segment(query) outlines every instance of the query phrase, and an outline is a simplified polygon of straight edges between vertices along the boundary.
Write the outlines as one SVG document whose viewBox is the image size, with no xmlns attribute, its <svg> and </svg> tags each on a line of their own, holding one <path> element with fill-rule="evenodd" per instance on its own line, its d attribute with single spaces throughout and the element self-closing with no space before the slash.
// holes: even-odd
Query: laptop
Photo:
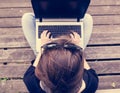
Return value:
<svg viewBox="0 0 120 93">
<path fill-rule="evenodd" d="M 36 21 L 36 49 L 38 53 L 40 50 L 40 36 L 43 31 L 46 30 L 50 31 L 53 37 L 54 38 L 55 38 L 62 35 L 69 34 L 71 30 L 76 32 L 80 35 L 82 43 L 82 48 L 83 46 L 84 37 L 83 28 L 83 23 L 82 19 L 84 16 L 86 12 L 90 2 L 90 0 L 31 0 L 32 5 L 34 13 L 35 13 Z"/>
</svg>

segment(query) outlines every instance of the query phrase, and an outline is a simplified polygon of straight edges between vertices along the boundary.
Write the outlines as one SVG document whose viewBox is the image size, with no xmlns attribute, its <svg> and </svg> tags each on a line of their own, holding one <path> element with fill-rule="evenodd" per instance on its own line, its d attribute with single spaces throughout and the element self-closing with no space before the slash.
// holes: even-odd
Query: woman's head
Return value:
<svg viewBox="0 0 120 93">
<path fill-rule="evenodd" d="M 43 46 L 44 51 L 43 52 L 40 59 L 37 67 L 36 68 L 35 72 L 37 77 L 42 81 L 43 81 L 46 86 L 49 87 L 52 92 L 53 93 L 76 93 L 79 89 L 81 87 L 81 83 L 83 71 L 83 53 L 81 48 L 75 45 L 68 40 L 66 39 L 59 39 Z"/>
</svg>

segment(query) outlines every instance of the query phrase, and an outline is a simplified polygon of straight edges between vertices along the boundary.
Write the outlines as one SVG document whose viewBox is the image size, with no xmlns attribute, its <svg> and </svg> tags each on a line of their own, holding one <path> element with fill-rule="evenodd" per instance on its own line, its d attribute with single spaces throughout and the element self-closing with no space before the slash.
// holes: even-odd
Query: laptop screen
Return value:
<svg viewBox="0 0 120 93">
<path fill-rule="evenodd" d="M 90 3 L 90 0 L 31 0 L 32 5 L 35 15 L 36 18 L 83 18 L 85 14 L 85 11 L 86 13 L 88 7 Z"/>
</svg>

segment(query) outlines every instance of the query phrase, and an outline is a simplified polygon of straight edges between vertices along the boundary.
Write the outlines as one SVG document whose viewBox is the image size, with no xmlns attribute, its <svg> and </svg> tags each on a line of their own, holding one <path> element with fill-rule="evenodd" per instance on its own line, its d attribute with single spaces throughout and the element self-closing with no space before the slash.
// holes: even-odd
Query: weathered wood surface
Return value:
<svg viewBox="0 0 120 93">
<path fill-rule="evenodd" d="M 101 15 L 99 16 L 110 15 L 116 15 L 114 14 L 120 15 L 120 6 L 90 6 L 88 10 L 88 14 L 89 13 L 94 16 L 98 16 Z M 28 12 L 33 12 L 32 8 L 31 7 L 25 8 L 19 7 L 17 8 L 3 8 L 5 9 L 0 8 L 0 13 L 1 11 L 0 16 L 1 17 L 5 18 L 4 17 L 10 18 L 8 17 L 21 17 L 24 13 L 30 11 Z M 101 11 L 102 9 L 102 13 Z M 17 14 L 14 14 L 15 13 Z"/>
<path fill-rule="evenodd" d="M 21 1 L 17 0 L 12 0 L 10 1 L 6 0 L 2 1 L 2 0 L 0 2 L 0 7 L 4 8 L 5 7 L 9 7 L 7 8 L 12 7 L 31 7 L 30 0 L 19 0 Z M 101 5 L 103 6 L 104 5 L 110 5 L 108 6 L 115 5 L 120 5 L 120 0 L 114 0 L 114 3 L 113 0 L 99 0 L 101 1 L 97 0 L 91 0 L 91 5 L 97 6 L 95 5 L 99 6 L 98 5 L 102 6 Z"/>
<path fill-rule="evenodd" d="M 3 80 L 0 81 L 0 90 L 1 90 L 6 92 L 0 92 L 3 93 L 24 93 L 25 92 L 26 93 L 27 90 L 24 84 L 22 79 L 16 80 L 17 79 L 6 80 L 4 77 Z M 103 89 L 107 89 L 106 88 L 108 89 L 108 87 L 111 89 L 118 89 L 120 86 L 120 84 L 117 82 L 120 82 L 119 77 L 120 79 L 120 76 L 113 77 L 111 76 L 108 76 L 104 77 L 100 77 L 100 81 L 99 86 L 102 86 L 102 90 Z M 100 90 L 101 88 L 97 88 Z M 108 81 L 107 83 L 105 82 Z M 105 92 L 108 93 L 110 92 Z M 115 93 L 117 92 L 112 92 Z M 107 81 L 104 81 L 105 80 Z"/>
<path fill-rule="evenodd" d="M 99 76 L 100 81 L 99 85 L 99 89 L 106 89 L 104 90 L 100 90 L 95 93 L 120 93 L 120 90 L 117 88 L 120 88 L 120 50 L 120 0 L 91 0 L 91 4 L 88 10 L 88 14 L 89 12 L 93 17 L 94 23 L 93 32 L 90 41 L 86 50 L 85 51 L 86 57 L 91 67 L 95 69 Z M 30 65 L 30 61 L 34 59 L 35 57 L 26 40 L 22 31 L 21 26 L 21 18 L 24 13 L 29 12 L 33 12 L 32 8 L 31 7 L 30 0 L 0 0 L 0 93 L 27 93 L 27 90 L 22 80 L 23 76 L 24 73 L 29 66 Z M 105 90 L 107 89 L 115 89 L 113 90 Z"/>
<path fill-rule="evenodd" d="M 108 44 L 120 44 L 120 26 L 118 25 L 100 25 L 102 26 L 97 25 L 99 26 L 94 26 L 92 35 L 90 40 L 89 45 L 93 45 Z M 20 28 L 15 27 L 17 28 L 0 28 L 0 48 L 4 48 L 15 47 L 29 47 L 29 46 L 25 38 L 21 28 L 19 27 Z"/>
<path fill-rule="evenodd" d="M 93 16 L 94 24 L 95 25 L 112 25 L 110 26 L 115 25 L 119 25 L 120 23 L 120 15 L 115 15 L 109 16 L 105 15 L 107 16 Z M 21 27 L 21 18 L 9 18 L 9 21 L 8 18 L 2 18 L 0 21 L 0 27 L 3 28 L 10 27 L 8 28 L 13 27 Z"/>
<path fill-rule="evenodd" d="M 14 80 L 16 79 L 11 80 L 7 80 L 3 79 L 4 80 L 0 80 L 0 93 L 28 93 L 28 92 L 25 85 L 22 80 Z"/>
<path fill-rule="evenodd" d="M 95 93 L 120 93 L 120 89 L 109 89 L 107 90 L 99 90 Z"/>
<path fill-rule="evenodd" d="M 28 92 L 23 82 L 21 81 L 23 80 L 16 80 L 12 79 L 14 80 L 6 80 L 8 81 L 4 80 L 1 80 L 0 83 L 0 87 L 1 93 L 28 93 Z M 113 89 L 107 90 L 97 90 L 97 92 L 95 93 L 120 93 L 120 89 L 115 88 L 117 89 L 115 89 L 114 87 Z M 111 82 L 109 86 L 112 86 L 110 87 L 114 86 L 114 81 L 113 83 Z M 108 78 L 107 80 L 109 80 Z M 103 81 L 103 83 L 104 83 L 104 82 Z M 108 85 L 108 84 L 107 83 L 107 85 Z M 19 87 L 19 88 L 18 89 L 18 87 Z"/>
<path fill-rule="evenodd" d="M 33 52 L 30 48 L 20 48 L 16 49 L 12 48 L 14 49 L 3 50 L 5 49 L 0 49 L 0 59 L 1 61 L 0 62 L 9 62 L 7 63 L 12 62 L 26 62 L 31 60 L 35 58 Z"/>
<path fill-rule="evenodd" d="M 120 51 L 117 50 L 120 50 L 120 46 L 101 46 L 99 47 L 88 47 L 85 52 L 86 54 L 86 58 L 89 60 L 94 60 L 92 61 L 96 60 L 94 61 L 105 59 L 109 60 L 114 59 L 120 60 L 119 57 L 120 59 Z M 6 49 L 8 50 L 4 49 L 0 49 L 0 62 L 22 62 L 29 61 L 34 58 L 35 58 L 33 52 L 30 48 L 20 48 L 16 49 L 12 48 L 14 49 Z"/>
<path fill-rule="evenodd" d="M 98 74 L 100 75 L 99 77 L 100 82 L 99 84 L 99 88 L 97 89 L 113 89 L 120 88 L 120 82 L 119 84 L 120 80 L 120 75 L 116 75 L 120 73 L 120 62 L 118 61 L 113 61 L 115 62 L 111 61 L 112 62 L 108 61 L 104 62 L 105 61 L 101 62 L 103 61 L 99 61 L 95 63 L 91 62 L 89 62 L 90 66 L 95 69 Z M 9 82 L 13 82 L 15 83 L 11 83 L 9 86 L 11 85 L 12 86 L 11 84 L 14 84 L 16 83 L 16 85 L 19 83 L 21 84 L 18 85 L 19 87 L 23 85 L 23 82 L 16 82 L 17 80 L 19 81 L 19 78 L 21 78 L 22 80 L 23 76 L 23 75 L 26 70 L 29 66 L 31 64 L 10 64 L 10 63 L 6 65 L 0 65 L 0 78 L 4 79 L 3 80 L 7 78 L 11 78 L 15 81 L 7 81 Z M 103 76 L 101 76 L 102 73 Z M 14 88 L 16 87 L 12 87 Z"/>
<path fill-rule="evenodd" d="M 5 65 L 4 66 L 5 63 L 0 65 L 0 78 L 9 77 L 10 78 L 17 77 L 15 78 L 20 77 L 22 78 L 24 73 L 26 70 L 30 65 L 30 61 L 27 62 L 21 63 L 22 64 L 18 63 L 9 63 Z M 99 76 L 106 75 L 116 74 L 116 75 L 120 73 L 120 62 L 118 61 L 96 61 L 98 62 L 93 63 L 95 62 L 89 62 L 90 66 L 95 69 Z"/>
</svg>

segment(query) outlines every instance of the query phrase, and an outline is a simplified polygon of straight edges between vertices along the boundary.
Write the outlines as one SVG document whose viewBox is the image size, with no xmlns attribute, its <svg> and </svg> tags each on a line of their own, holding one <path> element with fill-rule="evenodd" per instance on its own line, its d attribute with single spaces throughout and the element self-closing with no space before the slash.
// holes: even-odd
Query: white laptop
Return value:
<svg viewBox="0 0 120 93">
<path fill-rule="evenodd" d="M 81 37 L 82 41 L 82 46 L 83 44 L 84 35 L 83 28 L 83 23 L 81 19 L 84 17 L 85 13 L 86 12 L 90 2 L 90 0 L 51 0 L 53 1 L 47 0 L 31 0 L 32 6 L 35 14 L 36 20 L 36 49 L 38 53 L 40 49 L 40 36 L 42 32 L 42 31 L 46 30 L 50 31 L 53 37 L 56 37 L 62 35 L 68 34 L 70 30 L 73 30 L 78 33 Z"/>
<path fill-rule="evenodd" d="M 53 19 L 47 19 L 42 22 L 40 22 L 36 20 L 36 49 L 38 53 L 40 50 L 40 38 L 41 40 L 40 36 L 41 34 L 44 30 L 48 30 L 50 33 L 51 31 L 51 33 L 53 37 L 54 38 L 62 35 L 69 34 L 71 30 L 76 32 L 80 35 L 82 43 L 82 44 L 81 44 L 83 48 L 83 44 L 84 37 L 83 33 L 84 35 L 83 30 L 83 22 L 82 21 L 78 22 L 73 19 L 58 19 L 60 20 L 56 19 L 57 20 Z"/>
</svg>

